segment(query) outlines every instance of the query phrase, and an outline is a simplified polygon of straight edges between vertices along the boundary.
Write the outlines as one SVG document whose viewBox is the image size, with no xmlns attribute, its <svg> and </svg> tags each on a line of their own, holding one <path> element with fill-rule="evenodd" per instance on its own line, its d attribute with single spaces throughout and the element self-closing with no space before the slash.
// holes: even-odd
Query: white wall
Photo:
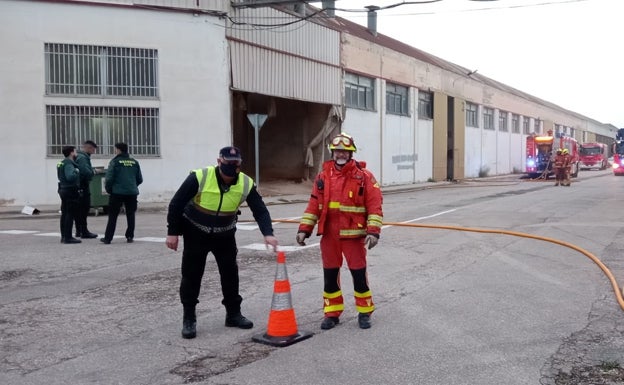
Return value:
<svg viewBox="0 0 624 385">
<path fill-rule="evenodd" d="M 383 183 L 381 168 L 381 138 L 379 113 L 375 111 L 367 111 L 351 108 L 347 108 L 345 119 L 342 125 L 342 130 L 353 137 L 357 147 L 357 151 L 354 155 L 355 160 L 361 160 L 366 162 L 366 167 L 373 173 L 380 183 Z"/>
<path fill-rule="evenodd" d="M 159 200 L 170 197 L 190 170 L 214 163 L 219 148 L 231 143 L 228 60 L 224 29 L 216 25 L 218 18 L 181 13 L 132 9 L 121 7 L 3 0 L 0 16 L 0 71 L 0 104 L 3 112 L 0 116 L 0 163 L 13 165 L 10 172 L 6 170 L 0 173 L 0 205 L 51 204 L 60 202 L 56 192 L 57 179 L 55 166 L 59 159 L 46 157 L 46 129 L 45 104 L 85 104 L 84 99 L 44 97 L 44 42 L 68 43 L 157 49 L 159 58 L 159 86 L 160 100 L 136 102 L 116 99 L 91 99 L 89 105 L 160 107 L 160 128 L 161 158 L 138 158 L 143 170 L 145 183 L 140 187 L 142 201 Z M 96 166 L 106 166 L 109 160 L 95 157 L 92 162 Z"/>
</svg>

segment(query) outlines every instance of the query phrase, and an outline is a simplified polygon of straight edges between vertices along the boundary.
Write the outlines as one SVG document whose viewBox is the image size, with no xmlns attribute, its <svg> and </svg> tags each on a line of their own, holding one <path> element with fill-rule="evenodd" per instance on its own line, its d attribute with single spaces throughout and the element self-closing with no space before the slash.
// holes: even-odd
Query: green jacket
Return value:
<svg viewBox="0 0 624 385">
<path fill-rule="evenodd" d="M 63 160 L 57 163 L 58 188 L 63 189 L 74 188 L 78 189 L 80 186 L 80 176 L 78 166 L 75 161 L 69 158 L 64 158 Z"/>
<path fill-rule="evenodd" d="M 77 155 L 76 162 L 80 172 L 80 183 L 83 187 L 88 185 L 93 178 L 94 172 L 90 158 L 90 154 L 82 151 L 77 151 Z"/>
<path fill-rule="evenodd" d="M 138 161 L 130 157 L 128 153 L 121 153 L 113 158 L 109 163 L 105 179 L 105 189 L 107 193 L 119 195 L 138 195 L 139 193 L 138 187 L 143 181 L 142 175 Z"/>
</svg>

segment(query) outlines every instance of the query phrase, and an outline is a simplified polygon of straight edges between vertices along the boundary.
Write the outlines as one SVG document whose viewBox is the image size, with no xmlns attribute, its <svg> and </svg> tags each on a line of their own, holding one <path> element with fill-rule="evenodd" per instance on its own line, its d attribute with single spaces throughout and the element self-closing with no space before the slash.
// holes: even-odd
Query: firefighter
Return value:
<svg viewBox="0 0 624 385">
<path fill-rule="evenodd" d="M 224 147 L 220 151 L 217 165 L 195 170 L 187 177 L 170 202 L 168 212 L 168 234 L 166 240 L 166 246 L 174 251 L 178 249 L 179 235 L 184 236 L 184 245 L 181 270 L 180 299 L 183 306 L 183 319 L 182 338 L 196 338 L 196 308 L 208 253 L 212 252 L 215 258 L 220 276 L 223 298 L 222 302 L 226 310 L 225 326 L 246 329 L 253 328 L 253 323 L 241 314 L 241 306 L 242 298 L 239 293 L 239 278 L 237 260 L 237 249 L 235 236 L 238 211 L 241 204 L 246 201 L 264 237 L 265 244 L 276 250 L 278 242 L 273 233 L 271 217 L 252 179 L 240 171 L 242 159 L 240 151 L 237 147 Z"/>
<path fill-rule="evenodd" d="M 565 169 L 565 167 L 564 163 L 565 159 L 563 155 L 563 151 L 561 148 L 556 151 L 556 155 L 554 159 L 555 177 L 556 179 L 555 186 L 563 185 Z"/>
<path fill-rule="evenodd" d="M 563 176 L 562 186 L 570 186 L 571 182 L 570 178 L 572 162 L 571 161 L 571 156 L 568 149 L 564 149 L 563 148 L 562 153 L 564 159 L 563 164 L 564 164 L 563 171 L 564 169 Z"/>
<path fill-rule="evenodd" d="M 331 329 L 339 323 L 339 318 L 344 309 L 343 298 L 340 283 L 340 269 L 345 258 L 353 280 L 355 303 L 358 314 L 358 324 L 360 328 L 367 329 L 371 327 L 370 315 L 375 309 L 368 284 L 367 275 L 366 248 L 371 249 L 378 243 L 382 222 L 382 195 L 379 185 L 372 173 L 365 168 L 365 163 L 353 159 L 356 148 L 353 138 L 346 134 L 342 133 L 332 139 L 328 147 L 332 155 L 332 159 L 323 163 L 322 170 L 315 179 L 310 200 L 301 220 L 296 238 L 298 245 L 305 245 L 305 239 L 310 236 L 317 223 L 317 234 L 322 236 L 320 243 L 324 278 L 324 318 L 321 324 L 321 329 Z"/>
</svg>

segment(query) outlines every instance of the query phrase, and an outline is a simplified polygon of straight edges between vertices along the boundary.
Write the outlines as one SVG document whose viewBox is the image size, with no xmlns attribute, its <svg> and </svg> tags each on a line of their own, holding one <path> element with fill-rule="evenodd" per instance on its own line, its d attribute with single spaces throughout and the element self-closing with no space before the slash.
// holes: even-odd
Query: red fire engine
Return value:
<svg viewBox="0 0 624 385">
<path fill-rule="evenodd" d="M 612 167 L 614 175 L 624 175 L 624 128 L 619 129 L 615 139 L 616 139 L 614 146 L 613 164 Z"/>
<path fill-rule="evenodd" d="M 579 154 L 577 141 L 573 138 L 562 134 L 552 135 L 552 131 L 548 131 L 548 136 L 541 136 L 531 135 L 527 137 L 526 144 L 526 172 L 530 178 L 536 178 L 540 177 L 547 178 L 554 173 L 553 166 L 554 155 L 558 149 L 568 149 L 571 156 L 571 177 L 577 177 L 579 169 Z"/>
<path fill-rule="evenodd" d="M 596 168 L 602 170 L 606 169 L 608 164 L 608 154 L 607 145 L 603 143 L 584 143 L 580 145 L 580 164 L 579 162 L 580 169 L 587 169 Z"/>
</svg>

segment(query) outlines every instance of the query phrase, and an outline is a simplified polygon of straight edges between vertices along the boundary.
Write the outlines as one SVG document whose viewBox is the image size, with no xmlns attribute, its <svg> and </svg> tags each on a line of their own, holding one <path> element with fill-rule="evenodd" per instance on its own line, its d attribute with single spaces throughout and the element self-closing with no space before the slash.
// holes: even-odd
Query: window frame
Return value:
<svg viewBox="0 0 624 385">
<path fill-rule="evenodd" d="M 523 134 L 528 135 L 530 134 L 530 117 L 524 116 L 523 117 L 523 125 L 522 123 L 523 130 Z"/>
<path fill-rule="evenodd" d="M 418 90 L 418 119 L 433 119 L 433 97 L 434 97 L 432 92 Z"/>
<path fill-rule="evenodd" d="M 489 107 L 483 107 L 483 128 L 489 130 L 495 130 L 494 121 L 494 109 Z"/>
<path fill-rule="evenodd" d="M 507 111 L 499 110 L 499 131 L 503 132 L 507 132 L 509 131 L 508 126 L 508 117 L 509 113 Z"/>
<path fill-rule="evenodd" d="M 403 116 L 409 116 L 409 95 L 410 91 L 409 87 L 404 86 L 394 83 L 386 82 L 386 113 L 389 114 Z M 398 104 L 398 111 L 397 108 L 397 102 Z"/>
<path fill-rule="evenodd" d="M 466 114 L 465 119 L 466 117 L 466 126 L 472 127 L 479 128 L 478 109 L 478 105 L 474 103 L 468 102 L 466 102 L 466 106 L 465 108 Z"/>
<path fill-rule="evenodd" d="M 345 72 L 344 80 L 345 84 L 344 90 L 345 94 L 345 105 L 346 107 L 369 111 L 376 111 L 375 100 L 376 79 L 352 73 Z M 355 95 L 355 103 L 353 102 L 354 97 Z M 370 84 L 362 84 L 367 82 Z"/>
<path fill-rule="evenodd" d="M 518 114 L 512 113 L 511 123 L 512 127 L 511 126 L 512 133 L 516 133 L 519 134 L 520 132 L 520 125 L 519 121 L 520 119 L 520 115 Z"/>
</svg>

